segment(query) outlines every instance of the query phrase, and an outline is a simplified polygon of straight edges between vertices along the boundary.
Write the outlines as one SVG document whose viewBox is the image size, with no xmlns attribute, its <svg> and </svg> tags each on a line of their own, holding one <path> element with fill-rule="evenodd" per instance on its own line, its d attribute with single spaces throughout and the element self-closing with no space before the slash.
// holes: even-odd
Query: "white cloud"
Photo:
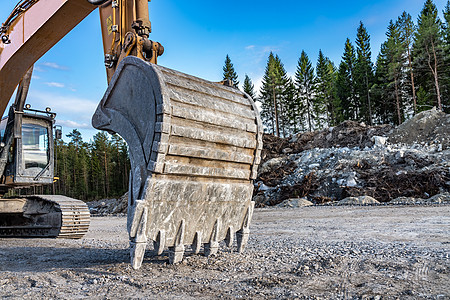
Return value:
<svg viewBox="0 0 450 300">
<path fill-rule="evenodd" d="M 33 74 L 32 77 L 33 80 L 37 80 L 41 79 L 41 77 Z"/>
<path fill-rule="evenodd" d="M 67 127 L 81 129 L 92 129 L 92 127 L 90 123 L 86 123 L 84 122 L 82 123 L 70 120 L 57 120 L 55 124 L 60 125 L 64 127 Z"/>
<path fill-rule="evenodd" d="M 54 69 L 63 70 L 68 70 L 69 68 L 65 66 L 57 64 L 58 63 L 50 62 L 44 62 L 40 64 L 40 65 Z"/>
<path fill-rule="evenodd" d="M 33 67 L 33 72 L 43 72 L 44 70 L 40 67 L 36 65 Z"/>
<path fill-rule="evenodd" d="M 43 84 L 45 84 L 50 87 L 64 88 L 65 86 L 65 84 L 56 82 L 46 82 Z"/>
<path fill-rule="evenodd" d="M 249 45 L 245 47 L 245 50 L 251 50 L 255 48 L 255 45 Z"/>
<path fill-rule="evenodd" d="M 27 102 L 31 104 L 33 108 L 40 109 L 44 109 L 45 107 L 49 107 L 57 114 L 56 119 L 57 123 L 67 128 L 88 129 L 94 129 L 91 125 L 91 118 L 100 100 L 94 100 L 77 97 L 72 94 L 63 95 L 53 92 L 47 92 L 35 91 L 29 94 Z"/>
</svg>

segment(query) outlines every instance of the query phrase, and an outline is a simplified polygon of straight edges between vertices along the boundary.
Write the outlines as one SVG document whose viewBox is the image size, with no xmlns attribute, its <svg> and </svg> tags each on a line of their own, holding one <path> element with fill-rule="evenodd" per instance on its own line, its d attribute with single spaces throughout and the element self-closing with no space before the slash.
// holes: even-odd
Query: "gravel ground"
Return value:
<svg viewBox="0 0 450 300">
<path fill-rule="evenodd" d="M 450 269 L 450 205 L 436 206 L 401 206 L 307 207 L 296 209 L 259 209 L 255 211 L 250 241 L 245 254 L 238 254 L 223 245 L 217 256 L 207 258 L 188 251 L 183 262 L 176 265 L 168 265 L 167 252 L 157 257 L 150 248 L 146 255 L 142 268 L 136 271 L 130 268 L 125 217 L 92 217 L 91 229 L 83 240 L 28 239 L 0 239 L 0 297 L 6 299 L 81 299 L 133 299 L 137 298 L 162 299 L 220 298 L 273 299 L 450 299 L 449 275 Z"/>
</svg>

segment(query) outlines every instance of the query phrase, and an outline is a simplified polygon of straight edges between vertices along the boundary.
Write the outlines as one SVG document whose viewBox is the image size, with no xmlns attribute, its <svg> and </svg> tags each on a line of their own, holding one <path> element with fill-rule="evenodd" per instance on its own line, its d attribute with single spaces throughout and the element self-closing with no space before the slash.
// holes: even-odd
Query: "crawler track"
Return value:
<svg viewBox="0 0 450 300">
<path fill-rule="evenodd" d="M 88 231 L 90 222 L 90 214 L 87 205 L 82 201 L 63 196 L 55 195 L 35 195 L 22 198 L 28 203 L 24 207 L 34 206 L 32 212 L 28 211 L 20 216 L 25 220 L 29 222 L 17 223 L 12 215 L 8 217 L 12 220 L 10 224 L 6 224 L 6 226 L 0 226 L 0 237 L 53 237 L 71 239 L 78 239 L 83 237 Z"/>
</svg>

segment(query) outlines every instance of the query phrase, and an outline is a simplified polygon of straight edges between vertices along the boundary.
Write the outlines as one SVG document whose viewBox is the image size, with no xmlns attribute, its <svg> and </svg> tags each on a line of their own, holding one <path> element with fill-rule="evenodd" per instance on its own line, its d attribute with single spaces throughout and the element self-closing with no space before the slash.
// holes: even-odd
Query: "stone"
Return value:
<svg viewBox="0 0 450 300">
<path fill-rule="evenodd" d="M 297 208 L 302 207 L 311 206 L 314 204 L 305 198 L 291 198 L 293 199 L 288 199 L 277 205 L 275 206 L 282 208 Z"/>
<path fill-rule="evenodd" d="M 440 203 L 438 204 L 445 203 L 450 203 L 450 194 L 449 192 L 445 192 L 445 193 L 438 194 L 429 198 L 425 200 L 425 202 L 430 203 Z"/>
<path fill-rule="evenodd" d="M 344 199 L 337 202 L 336 204 L 339 205 L 372 205 L 381 203 L 372 197 L 368 196 L 361 196 L 359 197 L 348 197 Z"/>
</svg>

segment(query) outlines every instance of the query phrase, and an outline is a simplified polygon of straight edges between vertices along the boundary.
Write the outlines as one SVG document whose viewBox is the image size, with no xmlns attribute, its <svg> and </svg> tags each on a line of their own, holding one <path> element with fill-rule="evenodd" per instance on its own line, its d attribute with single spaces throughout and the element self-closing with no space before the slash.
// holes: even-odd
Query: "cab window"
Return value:
<svg viewBox="0 0 450 300">
<path fill-rule="evenodd" d="M 49 155 L 48 151 L 49 147 L 48 134 L 48 128 L 35 124 L 22 123 L 22 134 L 23 156 L 23 161 L 26 169 L 37 168 L 45 168 L 49 162 Z"/>
</svg>

